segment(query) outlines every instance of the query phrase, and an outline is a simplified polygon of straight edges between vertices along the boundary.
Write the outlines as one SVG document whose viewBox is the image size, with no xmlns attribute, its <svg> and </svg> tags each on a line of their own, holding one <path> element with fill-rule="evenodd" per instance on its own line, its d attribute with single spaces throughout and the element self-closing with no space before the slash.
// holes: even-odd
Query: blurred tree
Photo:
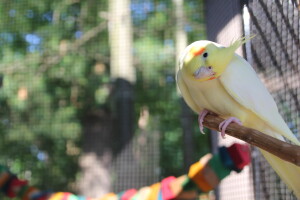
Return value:
<svg viewBox="0 0 300 200">
<path fill-rule="evenodd" d="M 176 57 L 181 49 L 189 42 L 205 38 L 203 12 L 203 1 L 184 1 L 178 5 L 173 2 L 161 0 L 151 1 L 132 0 L 132 10 L 134 29 L 134 54 L 137 71 L 136 98 L 136 111 L 139 112 L 145 108 L 149 109 L 150 117 L 149 115 L 148 132 L 159 130 L 160 137 L 160 176 L 177 175 L 184 173 L 185 166 L 184 155 L 183 132 L 198 133 L 196 116 L 189 112 L 188 117 L 181 114 L 181 108 L 178 94 L 176 90 L 175 76 L 174 69 Z M 189 162 L 194 161 L 200 157 L 204 153 L 209 151 L 209 144 L 207 135 L 195 134 L 189 134 L 194 144 L 194 151 L 189 151 L 190 155 Z M 178 13 L 186 16 L 185 23 L 177 25 Z M 185 127 L 181 127 L 181 120 L 186 122 Z M 179 31 L 184 36 L 177 36 Z M 180 47 L 175 46 L 180 43 Z"/>
<path fill-rule="evenodd" d="M 194 151 L 193 134 L 193 121 L 192 123 L 193 117 L 193 113 L 182 98 L 180 99 L 181 111 L 181 122 L 183 133 L 183 148 L 184 166 L 184 170 L 188 170 L 190 165 L 194 162 L 193 155 Z M 178 63 L 180 58 L 181 54 L 187 45 L 187 33 L 184 28 L 186 23 L 185 14 L 183 5 L 184 1 L 182 0 L 173 0 L 173 2 L 175 9 L 175 24 L 176 22 L 175 29 L 175 43 L 176 43 L 175 47 L 176 52 L 175 73 L 175 77 L 179 67 Z M 177 88 L 177 89 L 180 94 L 179 88 Z"/>
<path fill-rule="evenodd" d="M 121 95 L 129 95 L 127 99 L 134 108 L 127 107 L 132 114 L 124 115 L 123 118 L 132 117 L 128 121 L 140 122 L 135 128 L 132 124 L 123 124 L 131 134 L 123 137 L 125 141 L 137 137 L 135 150 L 141 151 L 134 155 L 141 160 L 141 166 L 151 168 L 147 172 L 155 177 L 182 174 L 184 168 L 182 144 L 182 130 L 180 126 L 180 109 L 174 76 L 175 46 L 175 7 L 168 0 L 132 0 L 126 11 L 128 17 L 122 18 L 122 7 L 110 13 L 107 7 L 115 1 L 99 0 L 46 0 L 42 1 L 30 0 L 21 0 L 15 1 L 3 0 L 0 4 L 0 74 L 4 76 L 4 82 L 0 92 L 0 163 L 8 165 L 12 170 L 42 189 L 50 188 L 56 190 L 76 191 L 75 183 L 78 179 L 85 176 L 84 171 L 81 175 L 78 161 L 81 153 L 93 152 L 97 160 L 86 166 L 87 161 L 81 157 L 79 165 L 83 169 L 92 165 L 104 165 L 103 169 L 108 169 L 113 158 L 120 152 L 118 141 L 112 139 L 115 135 L 113 130 L 115 117 L 112 113 L 118 107 L 110 105 L 117 98 L 111 98 L 117 90 L 113 85 L 113 78 L 122 78 L 130 83 L 130 92 Z M 182 10 L 186 15 L 186 23 L 181 29 L 187 33 L 187 41 L 205 38 L 202 11 L 202 1 L 190 0 L 183 3 Z M 197 141 L 193 158 L 196 159 L 208 151 L 206 136 L 194 135 Z M 119 26 L 126 26 L 119 31 L 119 39 L 111 36 L 106 25 L 113 26 L 113 15 L 125 20 Z M 108 176 L 105 170 L 98 175 L 106 178 L 94 185 L 103 184 L 109 185 L 103 190 L 109 190 L 111 181 L 117 181 L 113 175 Z M 112 50 L 113 44 L 122 43 L 127 45 L 117 51 Z M 151 177 L 146 180 L 151 184 L 155 180 Z M 192 127 L 195 133 L 198 126 L 194 123 Z M 144 148 L 149 143 L 153 144 L 153 148 Z M 160 157 L 160 166 L 155 160 Z M 130 31 L 130 22 L 133 26 Z"/>
<path fill-rule="evenodd" d="M 0 158 L 1 163 L 9 165 L 14 173 L 22 174 L 24 178 L 30 179 L 31 183 L 45 189 L 50 188 L 54 190 L 67 190 L 71 191 L 75 189 L 74 185 L 78 172 L 78 157 L 80 153 L 80 140 L 83 127 L 82 121 L 90 113 L 104 104 L 109 92 L 109 75 L 107 70 L 108 56 L 106 1 L 96 1 L 92 0 L 84 1 L 46 1 L 22 0 L 20 1 L 5 1 L 0 3 L 1 17 L 0 25 L 1 29 L 0 33 L 1 55 L 0 71 L 4 77 L 4 85 L 0 92 L 1 116 L 0 152 L 3 152 Z"/>
<path fill-rule="evenodd" d="M 131 4 L 131 0 L 109 0 L 109 12 L 110 16 L 109 21 L 110 63 L 110 70 L 113 83 L 113 91 L 111 95 L 112 104 L 115 128 L 114 129 L 115 136 L 114 139 L 117 143 L 116 153 L 115 158 L 115 162 L 113 166 L 114 170 L 115 180 L 113 188 L 118 191 L 125 190 L 128 188 L 137 187 L 139 178 L 138 179 L 139 174 L 137 170 L 138 166 L 138 162 L 135 162 L 134 153 L 132 150 L 131 145 L 134 134 L 134 86 L 136 79 L 136 72 L 133 63 L 133 33 L 132 29 Z M 130 183 L 127 181 L 130 175 Z"/>
</svg>

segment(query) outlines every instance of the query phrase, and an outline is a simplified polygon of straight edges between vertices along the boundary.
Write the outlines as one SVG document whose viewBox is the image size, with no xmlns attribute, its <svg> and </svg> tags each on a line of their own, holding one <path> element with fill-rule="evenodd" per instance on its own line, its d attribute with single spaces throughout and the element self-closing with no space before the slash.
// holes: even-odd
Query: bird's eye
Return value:
<svg viewBox="0 0 300 200">
<path fill-rule="evenodd" d="M 209 55 L 208 54 L 206 51 L 203 55 L 204 59 L 205 58 Z"/>
<path fill-rule="evenodd" d="M 211 65 L 210 67 L 209 65 L 208 69 L 212 69 Z"/>
</svg>

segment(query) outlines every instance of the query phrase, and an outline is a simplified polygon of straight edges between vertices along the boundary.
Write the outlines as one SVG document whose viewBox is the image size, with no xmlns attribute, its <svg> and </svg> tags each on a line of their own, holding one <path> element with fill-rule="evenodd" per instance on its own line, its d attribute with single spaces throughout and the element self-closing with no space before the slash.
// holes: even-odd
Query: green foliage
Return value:
<svg viewBox="0 0 300 200">
<path fill-rule="evenodd" d="M 141 7 L 145 8 L 144 13 L 140 10 L 133 10 L 133 21 L 135 25 L 135 39 L 134 43 L 137 72 L 136 97 L 136 110 L 138 115 L 140 110 L 145 106 L 149 109 L 150 115 L 149 129 L 153 131 L 159 130 L 160 134 L 160 160 L 161 176 L 178 175 L 185 173 L 183 165 L 183 140 L 182 129 L 180 120 L 181 116 L 181 107 L 179 101 L 179 96 L 176 89 L 175 74 L 175 44 L 174 29 L 175 19 L 172 5 L 167 1 L 137 1 L 133 1 L 134 7 Z M 203 13 L 199 12 L 202 8 L 202 3 L 198 1 L 186 1 L 183 9 L 187 15 L 187 22 L 186 27 L 188 35 L 189 41 L 199 40 L 205 38 L 203 26 Z M 196 116 L 192 128 L 195 134 L 194 137 L 196 142 L 194 143 L 195 153 L 192 157 L 196 160 L 209 151 L 208 136 L 199 134 Z"/>
<path fill-rule="evenodd" d="M 105 94 L 97 94 L 106 87 L 108 75 L 105 69 L 100 73 L 94 70 L 96 63 L 105 63 L 99 59 L 101 53 L 108 53 L 107 30 L 75 49 L 70 49 L 72 44 L 81 39 L 84 33 L 106 20 L 100 17 L 96 17 L 101 10 L 106 10 L 105 4 L 97 4 L 93 5 L 93 1 L 74 2 L 70 1 L 49 1 L 21 0 L 19 1 L 5 1 L 0 3 L 0 42 L 1 46 L 0 53 L 0 70 L 4 77 L 4 85 L 0 91 L 0 103 L 1 107 L 0 124 L 0 162 L 9 166 L 13 172 L 26 178 L 33 184 L 45 189 L 62 190 L 72 191 L 73 186 L 78 172 L 78 158 L 80 151 L 71 151 L 69 146 L 78 146 L 80 142 L 82 127 L 81 121 L 88 112 L 104 103 L 102 99 Z"/>
<path fill-rule="evenodd" d="M 39 1 L 35 0 L 5 0 L 0 3 L 0 72 L 4 77 L 4 85 L 0 90 L 0 160 L 0 164 L 7 164 L 13 172 L 24 178 L 29 179 L 32 184 L 44 189 L 63 190 L 72 191 L 78 172 L 78 159 L 83 127 L 82 122 L 90 112 L 106 105 L 110 92 L 108 32 L 106 28 L 87 40 L 81 41 L 85 34 L 102 23 L 105 25 L 107 16 L 107 0 L 68 1 L 52 0 Z M 162 177 L 169 174 L 178 175 L 183 174 L 182 130 L 180 123 L 180 106 L 174 77 L 175 59 L 174 23 L 173 8 L 170 1 L 158 0 L 154 1 L 150 0 L 145 1 L 133 0 L 131 6 L 134 26 L 134 61 L 137 72 L 137 82 L 135 88 L 135 109 L 137 118 L 142 107 L 147 106 L 150 111 L 150 117 L 149 130 L 160 132 L 161 165 Z M 187 32 L 190 41 L 204 38 L 201 10 L 202 3 L 198 1 L 185 1 L 184 9 L 187 14 Z M 197 135 L 195 159 L 208 151 L 207 136 Z M 79 151 L 71 151 L 70 146 L 77 147 Z M 73 46 L 77 41 L 83 42 L 78 46 Z M 193 132 L 198 133 L 198 129 Z"/>
</svg>

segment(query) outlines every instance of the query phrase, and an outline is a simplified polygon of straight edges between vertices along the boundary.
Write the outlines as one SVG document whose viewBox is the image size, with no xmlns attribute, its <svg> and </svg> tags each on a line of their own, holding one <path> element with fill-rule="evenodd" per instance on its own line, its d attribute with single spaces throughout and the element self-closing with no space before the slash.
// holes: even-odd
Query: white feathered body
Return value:
<svg viewBox="0 0 300 200">
<path fill-rule="evenodd" d="M 235 54 L 232 60 L 222 75 L 217 79 L 201 82 L 191 78 L 181 69 L 178 71 L 177 78 L 178 85 L 185 100 L 190 107 L 197 113 L 198 113 L 205 109 L 215 112 L 225 119 L 229 117 L 235 117 L 241 120 L 244 126 L 252 128 L 284 141 L 284 137 L 296 144 L 300 144 L 299 142 L 290 130 L 282 118 L 278 111 L 276 103 L 259 78 L 249 63 L 241 57 Z M 269 153 L 262 150 L 261 151 L 273 168 L 287 185 L 293 190 L 296 195 L 300 198 L 300 168 L 288 162 L 284 161 Z"/>
</svg>

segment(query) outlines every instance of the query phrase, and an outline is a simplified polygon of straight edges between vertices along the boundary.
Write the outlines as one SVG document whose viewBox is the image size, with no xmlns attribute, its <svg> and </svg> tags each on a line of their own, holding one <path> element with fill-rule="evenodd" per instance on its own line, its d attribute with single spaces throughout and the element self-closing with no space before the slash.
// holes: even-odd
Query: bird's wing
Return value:
<svg viewBox="0 0 300 200">
<path fill-rule="evenodd" d="M 273 98 L 260 80 L 256 73 L 249 63 L 239 56 L 235 55 L 232 62 L 228 66 L 224 73 L 220 76 L 220 80 L 227 92 L 238 102 L 243 106 L 253 112 L 267 124 L 283 136 L 295 143 L 300 144 L 294 135 L 290 130 L 282 118 L 278 111 L 277 106 Z"/>
<path fill-rule="evenodd" d="M 183 97 L 185 101 L 188 105 L 194 112 L 199 113 L 201 109 L 196 105 L 185 83 L 181 74 L 181 70 L 179 70 L 177 74 L 177 83 Z"/>
</svg>

